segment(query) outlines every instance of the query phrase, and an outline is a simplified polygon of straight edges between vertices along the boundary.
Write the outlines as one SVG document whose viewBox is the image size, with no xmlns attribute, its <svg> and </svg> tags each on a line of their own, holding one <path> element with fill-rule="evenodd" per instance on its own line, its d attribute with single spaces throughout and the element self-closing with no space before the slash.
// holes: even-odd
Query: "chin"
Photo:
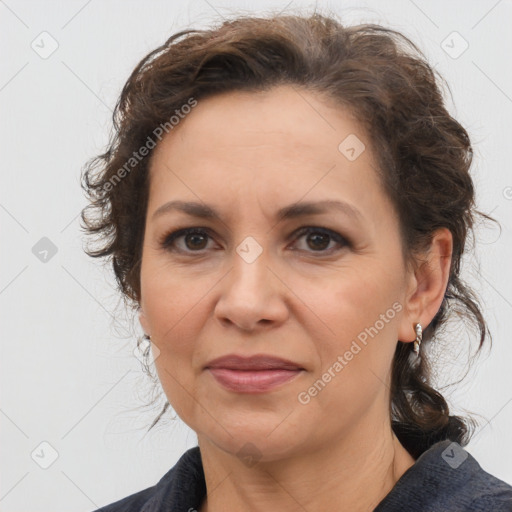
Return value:
<svg viewBox="0 0 512 512">
<path fill-rule="evenodd" d="M 293 454 L 298 450 L 302 450 L 307 436 L 306 429 L 302 428 L 298 431 L 286 415 L 280 414 L 265 415 L 262 411 L 231 418 L 227 415 L 221 415 L 224 419 L 221 427 L 219 424 L 211 425 L 212 429 L 208 431 L 202 429 L 198 431 L 198 436 L 225 452 L 244 460 L 264 462 L 282 459 Z"/>
</svg>

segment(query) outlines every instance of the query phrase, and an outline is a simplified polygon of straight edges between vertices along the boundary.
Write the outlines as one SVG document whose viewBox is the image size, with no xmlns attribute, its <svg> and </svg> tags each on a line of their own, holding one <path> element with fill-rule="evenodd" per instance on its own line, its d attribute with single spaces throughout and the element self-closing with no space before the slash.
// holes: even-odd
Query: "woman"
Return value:
<svg viewBox="0 0 512 512">
<path fill-rule="evenodd" d="M 360 511 L 511 511 L 512 487 L 485 472 L 463 447 L 470 439 L 470 426 L 466 419 L 449 415 L 447 402 L 429 383 L 429 343 L 440 343 L 438 335 L 454 306 L 464 309 L 480 330 L 480 347 L 488 331 L 475 297 L 459 278 L 461 257 L 476 214 L 470 169 L 472 150 L 466 130 L 446 111 L 435 75 L 413 44 L 401 34 L 375 25 L 344 27 L 334 19 L 315 14 L 310 17 L 238 18 L 209 31 L 181 31 L 143 59 L 128 79 L 116 108 L 115 137 L 108 151 L 88 164 L 83 181 L 92 203 L 82 214 L 88 233 L 99 235 L 100 247 L 90 251 L 91 256 L 110 257 L 122 292 L 137 308 L 142 328 L 151 342 L 158 377 L 169 403 L 176 412 L 197 434 L 198 446 L 186 452 L 158 484 L 105 507 L 103 511 L 355 510 Z"/>
</svg>

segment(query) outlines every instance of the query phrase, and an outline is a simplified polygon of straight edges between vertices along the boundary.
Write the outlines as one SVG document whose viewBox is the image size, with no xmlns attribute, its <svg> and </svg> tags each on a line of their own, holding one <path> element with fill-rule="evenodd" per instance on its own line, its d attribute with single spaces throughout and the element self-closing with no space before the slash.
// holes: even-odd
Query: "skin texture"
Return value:
<svg viewBox="0 0 512 512">
<path fill-rule="evenodd" d="M 419 321 L 425 329 L 439 309 L 447 284 L 452 242 L 450 232 L 443 228 L 436 232 L 429 252 L 423 255 L 424 264 L 414 270 L 403 261 L 398 221 L 394 209 L 380 184 L 367 135 L 345 109 L 327 103 L 315 94 L 284 85 L 262 93 L 230 92 L 200 101 L 194 109 L 155 149 L 150 166 L 150 189 L 141 271 L 140 324 L 161 352 L 155 362 L 161 384 L 174 411 L 197 433 L 209 493 L 201 511 L 326 510 L 372 510 L 414 461 L 391 431 L 389 404 L 390 371 L 397 340 L 408 343 L 415 339 L 414 325 Z M 252 395 L 224 390 L 204 367 L 213 358 L 234 353 L 242 355 L 269 354 L 298 362 L 305 370 L 294 379 L 266 393 Z M 307 404 L 299 403 L 298 394 L 308 390 L 348 349 L 360 333 L 385 316 L 384 326 L 361 349 Z M 360 210 L 359 222 L 339 211 L 285 220 L 276 217 L 277 209 L 303 201 L 323 201 L 331 199 L 345 201 Z M 201 219 L 174 210 L 152 217 L 157 208 L 172 200 L 205 202 L 219 212 L 219 218 Z M 172 231 L 192 227 L 210 228 L 209 236 L 176 239 L 174 252 L 160 243 Z M 367 148 L 352 162 L 337 147 L 349 134 L 355 134 Z M 293 233 L 305 225 L 331 230 L 348 239 L 349 245 L 307 234 L 297 236 Z M 250 264 L 235 251 L 248 235 L 256 240 L 263 252 Z M 249 442 L 258 462 L 249 464 L 237 454 Z"/>
</svg>

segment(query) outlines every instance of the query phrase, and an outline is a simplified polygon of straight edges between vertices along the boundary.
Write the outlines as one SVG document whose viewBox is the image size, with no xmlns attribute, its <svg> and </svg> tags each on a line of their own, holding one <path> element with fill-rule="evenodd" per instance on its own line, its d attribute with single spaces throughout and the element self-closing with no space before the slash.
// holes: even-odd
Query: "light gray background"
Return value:
<svg viewBox="0 0 512 512">
<path fill-rule="evenodd" d="M 85 202 L 79 183 L 80 171 L 86 160 L 104 150 L 111 123 L 111 110 L 128 75 L 142 57 L 178 30 L 189 26 L 202 27 L 224 15 L 286 9 L 307 11 L 312 2 L 199 0 L 178 3 L 170 1 L 34 1 L 0 0 L 0 33 L 3 58 L 0 67 L 0 139 L 2 145 L 0 203 L 1 237 L 0 309 L 2 317 L 0 426 L 2 435 L 0 502 L 1 512 L 88 511 L 155 484 L 185 450 L 197 444 L 195 434 L 179 420 L 169 422 L 145 436 L 145 430 L 159 409 L 140 410 L 151 388 L 133 351 L 140 329 L 131 327 L 129 318 L 119 306 L 111 273 L 83 254 L 78 215 Z M 512 251 L 512 175 L 510 168 L 512 77 L 510 64 L 512 1 L 359 1 L 318 2 L 319 9 L 329 8 L 343 15 L 347 24 L 370 20 L 401 30 L 416 41 L 451 85 L 454 101 L 449 110 L 467 127 L 476 149 L 474 171 L 479 207 L 495 216 L 503 226 L 502 234 L 492 227 L 481 234 L 476 257 L 466 263 L 466 276 L 481 294 L 494 340 L 493 351 L 485 351 L 477 366 L 450 397 L 455 413 L 468 409 L 481 415 L 479 430 L 467 448 L 487 471 L 512 484 L 512 388 L 510 320 L 512 313 L 512 276 L 509 264 Z M 456 350 L 445 352 L 439 379 L 452 380 L 462 373 Z M 31 250 L 42 237 L 50 238 L 58 252 L 43 263 Z M 456 30 L 470 45 L 457 59 L 445 53 L 443 43 L 459 53 L 463 41 L 452 34 Z M 51 40 L 40 33 L 47 31 L 59 46 L 46 60 L 31 48 L 32 41 L 41 53 L 50 49 Z M 48 442 L 59 456 L 47 470 L 39 465 L 51 462 L 52 449 L 40 443 Z"/>
</svg>

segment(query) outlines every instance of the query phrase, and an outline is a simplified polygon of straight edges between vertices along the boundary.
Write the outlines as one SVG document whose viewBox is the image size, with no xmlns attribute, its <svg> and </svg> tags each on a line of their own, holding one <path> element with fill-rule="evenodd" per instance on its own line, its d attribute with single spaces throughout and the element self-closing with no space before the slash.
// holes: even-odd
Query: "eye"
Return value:
<svg viewBox="0 0 512 512">
<path fill-rule="evenodd" d="M 299 231 L 294 233 L 294 237 L 298 239 L 306 237 L 306 245 L 312 250 L 304 249 L 308 252 L 319 252 L 329 254 L 335 251 L 337 247 L 328 246 L 334 241 L 340 246 L 338 250 L 351 244 L 346 239 L 338 233 L 328 229 L 324 228 L 310 226 L 301 228 Z"/>
<path fill-rule="evenodd" d="M 193 227 L 195 228 L 186 228 L 178 230 L 164 236 L 160 243 L 163 248 L 167 250 L 185 253 L 200 253 L 207 249 L 208 239 L 212 239 L 209 228 Z M 328 229 L 317 227 L 310 226 L 301 228 L 289 237 L 298 240 L 306 236 L 306 242 L 311 250 L 305 249 L 299 249 L 308 252 L 313 252 L 329 254 L 344 247 L 350 246 L 350 242 L 338 233 Z M 335 242 L 339 247 L 329 247 L 332 242 Z M 183 242 L 177 245 L 177 241 Z"/>
<path fill-rule="evenodd" d="M 175 231 L 165 236 L 161 242 L 162 247 L 170 251 L 187 252 L 198 252 L 204 250 L 207 241 L 210 237 L 208 228 L 186 228 Z M 183 238 L 183 243 L 181 247 L 177 247 L 176 241 Z"/>
</svg>

